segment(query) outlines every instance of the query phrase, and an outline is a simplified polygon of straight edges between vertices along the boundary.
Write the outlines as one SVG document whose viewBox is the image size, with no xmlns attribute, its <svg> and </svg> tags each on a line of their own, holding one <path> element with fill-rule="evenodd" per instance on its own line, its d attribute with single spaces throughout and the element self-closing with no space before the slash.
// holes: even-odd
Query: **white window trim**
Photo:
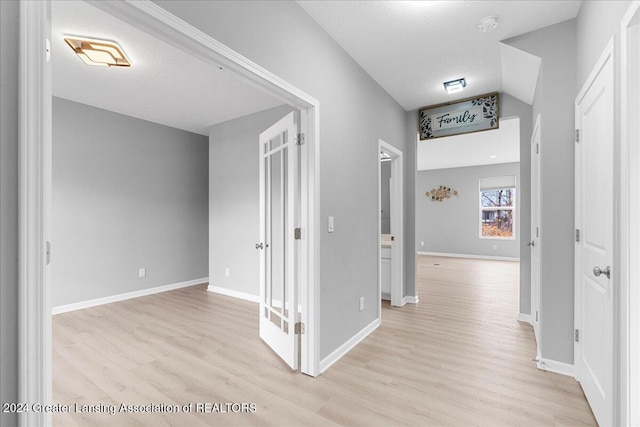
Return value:
<svg viewBox="0 0 640 427">
<path fill-rule="evenodd" d="M 513 189 L 514 193 L 514 197 L 513 206 L 508 207 L 482 207 L 482 193 L 486 191 L 493 191 L 491 190 L 479 190 L 478 194 L 479 196 L 478 200 L 479 208 L 479 238 L 483 240 L 491 240 L 512 241 L 516 240 L 517 223 L 516 225 L 517 217 L 517 189 L 514 185 L 513 187 L 505 187 L 501 189 Z M 491 210 L 495 211 L 502 210 L 511 210 L 513 214 L 512 215 L 512 237 L 506 237 L 483 236 L 482 231 L 482 212 L 487 210 Z"/>
</svg>

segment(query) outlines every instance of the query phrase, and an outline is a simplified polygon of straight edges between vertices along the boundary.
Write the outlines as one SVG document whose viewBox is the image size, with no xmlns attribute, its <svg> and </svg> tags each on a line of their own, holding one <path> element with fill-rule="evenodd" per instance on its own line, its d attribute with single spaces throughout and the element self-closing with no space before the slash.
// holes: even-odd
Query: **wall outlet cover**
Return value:
<svg viewBox="0 0 640 427">
<path fill-rule="evenodd" d="M 229 268 L 225 268 L 225 277 L 229 277 L 230 275 L 230 270 Z"/>
<path fill-rule="evenodd" d="M 364 297 L 360 297 L 359 302 L 359 310 L 362 311 L 364 310 Z"/>
<path fill-rule="evenodd" d="M 146 268 L 140 268 L 139 271 L 139 278 L 147 277 L 146 276 Z"/>
</svg>

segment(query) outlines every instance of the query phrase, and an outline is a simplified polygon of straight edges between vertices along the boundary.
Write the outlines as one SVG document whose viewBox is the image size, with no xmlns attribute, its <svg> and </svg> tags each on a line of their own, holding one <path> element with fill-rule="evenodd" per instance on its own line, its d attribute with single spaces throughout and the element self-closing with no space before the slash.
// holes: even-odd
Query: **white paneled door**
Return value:
<svg viewBox="0 0 640 427">
<path fill-rule="evenodd" d="M 260 337 L 293 369 L 297 369 L 299 349 L 295 326 L 299 318 L 296 272 L 295 224 L 298 213 L 297 207 L 299 199 L 296 195 L 299 190 L 298 181 L 298 152 L 296 141 L 299 129 L 293 111 L 259 135 L 260 155 L 260 242 L 255 245 L 260 252 Z"/>
<path fill-rule="evenodd" d="M 576 127 L 577 131 L 576 154 L 576 199 L 575 222 L 580 236 L 576 236 L 575 269 L 575 322 L 576 326 L 575 359 L 576 379 L 580 382 L 598 423 L 602 426 L 614 425 L 613 412 L 614 371 L 613 366 L 614 332 L 613 311 L 614 306 L 613 277 L 616 272 L 611 270 L 613 263 L 613 150 L 614 128 L 614 78 L 611 42 L 576 100 Z"/>
</svg>

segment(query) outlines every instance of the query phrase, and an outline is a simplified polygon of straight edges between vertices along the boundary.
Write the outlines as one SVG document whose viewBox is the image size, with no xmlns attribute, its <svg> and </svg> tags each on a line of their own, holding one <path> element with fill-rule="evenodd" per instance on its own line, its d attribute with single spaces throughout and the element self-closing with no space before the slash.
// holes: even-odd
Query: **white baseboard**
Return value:
<svg viewBox="0 0 640 427">
<path fill-rule="evenodd" d="M 252 302 L 256 302 L 256 303 L 260 302 L 260 296 L 248 293 L 242 292 L 220 287 L 215 286 L 208 284 L 207 291 L 224 295 Z"/>
<path fill-rule="evenodd" d="M 517 318 L 517 319 L 519 322 L 523 322 L 531 324 L 532 322 L 532 318 L 530 314 L 518 313 Z"/>
<path fill-rule="evenodd" d="M 517 257 L 513 257 L 491 256 L 482 255 L 460 254 L 449 253 L 429 252 L 417 251 L 417 255 L 424 255 L 444 257 L 463 258 L 474 259 L 493 260 L 508 261 L 519 262 L 521 258 Z"/>
<path fill-rule="evenodd" d="M 404 305 L 408 303 L 417 304 L 419 301 L 419 296 L 417 295 L 413 296 L 407 296 L 403 297 L 402 301 L 402 305 Z"/>
<path fill-rule="evenodd" d="M 111 303 L 135 298 L 148 295 L 164 292 L 208 282 L 208 278 L 204 278 L 196 279 L 179 283 L 171 284 L 115 295 L 64 305 L 57 306 L 52 308 L 52 315 L 54 315 L 68 312 L 92 307 Z"/>
<path fill-rule="evenodd" d="M 552 360 L 542 358 L 538 356 L 537 361 L 537 365 L 538 369 L 572 377 L 575 377 L 574 370 L 574 365 Z"/>
<path fill-rule="evenodd" d="M 380 319 L 376 319 L 331 353 L 320 361 L 320 373 L 324 372 L 335 363 L 339 360 L 364 339 L 371 333 L 380 326 Z"/>
</svg>

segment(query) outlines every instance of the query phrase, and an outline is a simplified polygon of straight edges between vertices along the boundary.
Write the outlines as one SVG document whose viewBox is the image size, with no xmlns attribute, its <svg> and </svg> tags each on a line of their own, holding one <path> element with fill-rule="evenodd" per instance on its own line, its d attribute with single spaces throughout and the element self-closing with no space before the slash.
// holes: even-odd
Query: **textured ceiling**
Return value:
<svg viewBox="0 0 640 427">
<path fill-rule="evenodd" d="M 437 104 L 502 89 L 500 41 L 576 17 L 580 7 L 581 1 L 315 1 L 299 0 L 298 4 L 375 80 L 402 106 L 408 111 L 424 106 Z M 468 86 L 464 92 L 448 96 L 441 83 L 461 77 L 467 78 Z M 476 28 L 479 21 L 490 14 L 498 17 L 498 27 L 492 32 L 482 33 Z"/>
<path fill-rule="evenodd" d="M 197 59 L 82 1 L 52 1 L 52 49 L 53 95 L 138 118 L 201 134 L 208 135 L 208 126 L 279 105 L 281 102 L 236 78 L 232 73 Z M 63 41 L 65 35 L 82 36 L 116 41 L 121 45 L 132 63 L 130 68 L 88 66 L 83 63 Z"/>
</svg>

